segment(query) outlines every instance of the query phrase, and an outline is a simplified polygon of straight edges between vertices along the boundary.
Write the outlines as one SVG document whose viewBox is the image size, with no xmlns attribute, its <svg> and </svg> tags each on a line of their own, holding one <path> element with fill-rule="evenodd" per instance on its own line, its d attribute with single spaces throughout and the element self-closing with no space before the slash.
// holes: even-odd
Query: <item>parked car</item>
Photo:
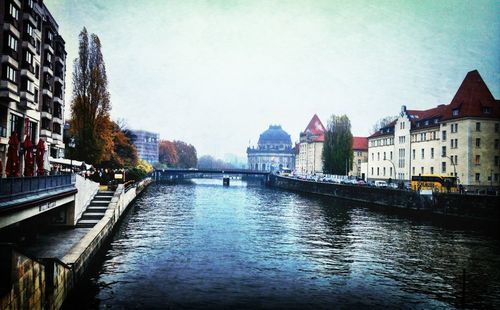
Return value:
<svg viewBox="0 0 500 310">
<path fill-rule="evenodd" d="M 386 181 L 382 181 L 378 180 L 374 182 L 374 184 L 377 188 L 378 187 L 384 188 L 388 186 Z"/>
</svg>

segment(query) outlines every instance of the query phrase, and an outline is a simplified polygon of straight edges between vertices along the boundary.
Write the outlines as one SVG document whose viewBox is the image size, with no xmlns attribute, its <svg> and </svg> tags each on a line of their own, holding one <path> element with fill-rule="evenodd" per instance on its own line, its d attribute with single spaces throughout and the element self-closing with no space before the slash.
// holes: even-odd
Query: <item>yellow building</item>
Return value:
<svg viewBox="0 0 500 310">
<path fill-rule="evenodd" d="M 382 128 L 368 138 L 368 178 L 372 180 L 383 179 L 394 179 L 408 181 L 414 176 L 422 174 L 434 174 L 450 176 L 456 176 L 460 183 L 472 190 L 493 187 L 500 187 L 499 175 L 500 171 L 499 161 L 500 153 L 499 141 L 500 137 L 500 102 L 493 97 L 477 70 L 468 73 L 450 103 L 427 110 L 407 110 L 404 105 L 398 119 Z"/>
</svg>

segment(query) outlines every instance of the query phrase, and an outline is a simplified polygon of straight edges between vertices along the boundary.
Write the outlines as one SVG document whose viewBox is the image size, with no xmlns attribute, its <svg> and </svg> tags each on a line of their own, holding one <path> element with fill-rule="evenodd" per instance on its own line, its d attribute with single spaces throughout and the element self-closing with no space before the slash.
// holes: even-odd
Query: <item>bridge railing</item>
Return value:
<svg viewBox="0 0 500 310">
<path fill-rule="evenodd" d="M 73 187 L 76 181 L 76 176 L 72 174 L 65 174 L 63 175 L 40 176 L 30 177 L 0 178 L 0 202 L 21 198 L 26 196 L 39 194 L 53 190 Z"/>
</svg>

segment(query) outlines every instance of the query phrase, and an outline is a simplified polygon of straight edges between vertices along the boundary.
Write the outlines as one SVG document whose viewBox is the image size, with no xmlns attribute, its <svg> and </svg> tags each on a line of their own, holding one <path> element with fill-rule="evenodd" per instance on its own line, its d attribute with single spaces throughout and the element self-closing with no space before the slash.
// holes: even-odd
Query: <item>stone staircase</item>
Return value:
<svg viewBox="0 0 500 310">
<path fill-rule="evenodd" d="M 103 217 L 114 194 L 114 191 L 107 191 L 99 190 L 87 208 L 82 215 L 76 226 L 78 228 L 91 228 Z"/>
</svg>

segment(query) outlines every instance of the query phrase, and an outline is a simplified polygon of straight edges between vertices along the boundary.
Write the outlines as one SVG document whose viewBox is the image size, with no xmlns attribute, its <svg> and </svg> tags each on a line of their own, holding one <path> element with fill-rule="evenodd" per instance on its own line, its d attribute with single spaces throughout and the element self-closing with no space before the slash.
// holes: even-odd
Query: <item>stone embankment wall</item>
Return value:
<svg viewBox="0 0 500 310">
<path fill-rule="evenodd" d="M 444 194 L 440 193 L 429 196 L 421 196 L 418 192 L 405 190 L 338 184 L 309 181 L 286 177 L 270 175 L 268 184 L 272 187 L 301 192 L 317 194 L 355 201 L 366 203 L 374 206 L 378 206 L 395 208 L 423 213 L 478 220 L 488 222 L 498 222 L 500 218 L 500 196 L 486 196 L 451 194 Z"/>
<path fill-rule="evenodd" d="M 126 190 L 122 184 L 118 187 L 103 218 L 76 244 L 62 260 L 52 258 L 38 259 L 27 257 L 11 246 L 6 245 L 0 246 L 0 309 L 59 309 L 68 295 L 75 287 L 78 282 L 86 272 L 93 259 L 104 243 L 110 236 L 116 224 L 129 205 L 152 180 L 146 180 Z"/>
</svg>

